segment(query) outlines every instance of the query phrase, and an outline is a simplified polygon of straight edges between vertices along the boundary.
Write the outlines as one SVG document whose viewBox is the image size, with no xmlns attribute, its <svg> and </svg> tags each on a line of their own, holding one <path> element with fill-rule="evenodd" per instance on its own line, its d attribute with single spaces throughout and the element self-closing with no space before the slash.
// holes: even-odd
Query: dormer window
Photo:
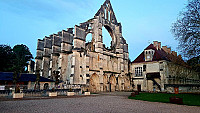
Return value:
<svg viewBox="0 0 200 113">
<path fill-rule="evenodd" d="M 145 61 L 152 61 L 155 51 L 156 50 L 150 49 L 149 50 L 145 50 L 144 55 L 145 53 Z"/>
</svg>

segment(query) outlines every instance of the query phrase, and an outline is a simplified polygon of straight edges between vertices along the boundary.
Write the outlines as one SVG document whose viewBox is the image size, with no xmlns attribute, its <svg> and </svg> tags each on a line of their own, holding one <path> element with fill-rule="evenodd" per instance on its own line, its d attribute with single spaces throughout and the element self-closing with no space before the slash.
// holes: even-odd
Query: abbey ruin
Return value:
<svg viewBox="0 0 200 113">
<path fill-rule="evenodd" d="M 35 70 L 39 70 L 41 76 L 48 78 L 55 79 L 54 75 L 53 77 L 54 72 L 58 72 L 60 76 L 59 79 L 63 85 L 80 85 L 86 89 L 92 92 L 107 91 L 126 91 L 131 89 L 130 77 L 128 75 L 128 62 L 129 58 L 128 45 L 126 41 L 122 35 L 122 29 L 121 25 L 117 20 L 114 12 L 111 5 L 110 0 L 106 0 L 98 11 L 93 18 L 79 25 L 75 25 L 75 27 L 60 31 L 56 34 L 54 34 L 47 36 L 43 39 L 38 39 L 37 50 L 37 54 L 35 60 Z M 111 48 L 106 48 L 103 42 L 104 38 L 102 35 L 102 27 L 106 28 L 112 38 L 111 44 Z M 86 42 L 86 37 L 88 34 L 92 34 L 92 38 L 91 42 Z"/>
</svg>

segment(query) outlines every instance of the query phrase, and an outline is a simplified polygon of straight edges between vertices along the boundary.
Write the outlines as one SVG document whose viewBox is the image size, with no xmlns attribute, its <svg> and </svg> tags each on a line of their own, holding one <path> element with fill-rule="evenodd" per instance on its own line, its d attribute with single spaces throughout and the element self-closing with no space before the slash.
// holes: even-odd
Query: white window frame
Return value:
<svg viewBox="0 0 200 113">
<path fill-rule="evenodd" d="M 141 67 L 135 67 L 135 75 L 136 77 L 143 76 L 143 68 Z"/>
</svg>

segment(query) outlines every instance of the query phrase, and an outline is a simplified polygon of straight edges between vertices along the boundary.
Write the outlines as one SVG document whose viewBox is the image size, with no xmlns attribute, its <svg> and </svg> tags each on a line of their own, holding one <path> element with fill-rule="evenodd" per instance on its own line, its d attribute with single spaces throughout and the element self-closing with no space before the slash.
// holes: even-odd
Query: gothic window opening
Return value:
<svg viewBox="0 0 200 113">
<path fill-rule="evenodd" d="M 112 31 L 109 31 L 105 28 L 107 27 L 102 27 L 102 32 L 103 40 L 103 44 L 105 44 L 105 47 L 111 49 L 111 45 L 112 39 L 111 34 L 113 33 L 108 33 Z"/>
<path fill-rule="evenodd" d="M 86 42 L 85 47 L 86 45 L 86 50 L 93 51 L 94 51 L 94 46 L 93 42 L 92 33 L 88 33 L 90 34 L 87 34 L 86 38 Z"/>
<path fill-rule="evenodd" d="M 108 11 L 108 21 L 110 21 L 110 11 Z"/>
<path fill-rule="evenodd" d="M 104 18 L 107 19 L 107 13 L 105 12 L 107 12 L 105 7 L 104 12 Z"/>
<path fill-rule="evenodd" d="M 93 41 L 92 40 L 92 34 L 90 32 L 88 35 L 87 33 L 86 39 L 86 43 Z"/>
</svg>

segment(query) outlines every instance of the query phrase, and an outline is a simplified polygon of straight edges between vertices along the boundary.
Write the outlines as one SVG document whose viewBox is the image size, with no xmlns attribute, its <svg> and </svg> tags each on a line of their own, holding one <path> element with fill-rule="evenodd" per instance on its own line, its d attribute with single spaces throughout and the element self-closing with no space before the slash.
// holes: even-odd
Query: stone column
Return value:
<svg viewBox="0 0 200 113">
<path fill-rule="evenodd" d="M 102 23 L 100 23 L 101 20 L 97 17 L 92 21 L 94 21 L 93 26 L 93 35 L 94 39 L 95 51 L 101 53 L 103 53 L 103 40 L 102 37 L 103 39 L 102 34 L 102 26 L 103 28 Z"/>
<path fill-rule="evenodd" d="M 52 45 L 52 51 L 50 65 L 50 69 L 49 76 L 52 76 L 50 77 L 55 79 L 54 80 L 56 79 L 53 77 L 53 71 L 58 71 L 58 65 L 59 57 L 61 50 L 61 38 L 58 36 L 60 35 L 54 34 L 52 38 L 52 43 L 53 47 Z"/>
<path fill-rule="evenodd" d="M 85 49 L 85 41 L 86 35 L 85 30 L 80 27 L 76 25 L 75 28 L 74 41 L 74 49 L 81 49 L 81 48 Z"/>
<path fill-rule="evenodd" d="M 42 66 L 42 76 L 48 78 L 49 76 L 50 61 L 50 57 L 52 52 L 52 39 L 50 37 L 52 37 L 52 36 L 48 37 L 45 37 L 44 40 L 44 49 L 43 53 Z"/>
<path fill-rule="evenodd" d="M 63 31 L 58 33 L 61 38 L 61 47 L 60 60 L 60 64 L 59 68 L 60 70 L 61 80 L 62 80 L 67 83 L 68 83 L 70 82 L 71 70 L 73 68 L 72 65 L 72 53 L 73 37 L 74 39 L 73 34 L 73 28 L 68 28 L 67 31 L 63 30 Z"/>
<path fill-rule="evenodd" d="M 73 53 L 73 57 L 75 57 L 74 73 L 73 80 L 73 84 L 81 84 L 82 82 L 83 81 L 79 79 L 82 78 L 84 76 L 82 72 L 81 74 L 82 66 L 82 62 L 83 58 L 82 56 L 82 52 L 85 52 L 85 42 L 86 34 L 84 29 L 76 25 L 75 27 L 74 40 L 74 46 Z"/>
<path fill-rule="evenodd" d="M 35 61 L 35 65 L 34 70 L 37 71 L 35 70 L 40 70 L 41 73 L 42 65 L 43 54 L 44 48 L 44 40 L 42 40 L 38 39 L 37 47 L 37 51 Z"/>
</svg>

